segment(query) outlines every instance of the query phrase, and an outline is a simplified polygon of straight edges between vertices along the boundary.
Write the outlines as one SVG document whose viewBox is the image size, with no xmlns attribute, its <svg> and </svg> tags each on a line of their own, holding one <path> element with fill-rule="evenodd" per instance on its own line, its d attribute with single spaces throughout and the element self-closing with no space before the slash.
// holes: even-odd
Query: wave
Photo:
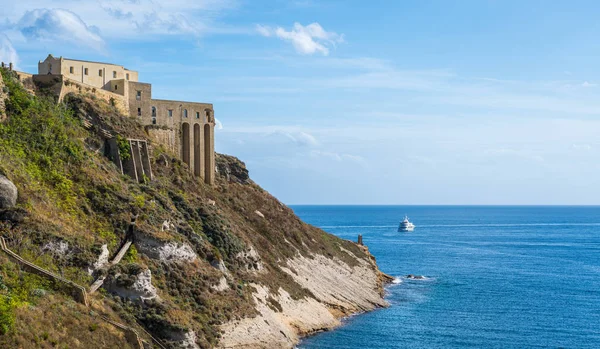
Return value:
<svg viewBox="0 0 600 349">
<path fill-rule="evenodd" d="M 395 277 L 391 283 L 394 284 L 399 284 L 403 282 L 401 278 L 397 277 L 396 278 Z"/>
</svg>

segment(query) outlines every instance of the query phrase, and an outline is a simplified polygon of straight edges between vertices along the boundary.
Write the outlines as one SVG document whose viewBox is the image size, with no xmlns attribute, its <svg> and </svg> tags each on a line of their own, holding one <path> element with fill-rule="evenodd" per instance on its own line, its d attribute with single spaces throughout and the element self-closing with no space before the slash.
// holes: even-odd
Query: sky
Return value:
<svg viewBox="0 0 600 349">
<path fill-rule="evenodd" d="M 218 152 L 234 155 L 246 163 L 253 180 L 287 204 L 532 204 L 553 205 L 600 204 L 600 20 L 599 1 L 474 0 L 452 1 L 418 0 L 392 1 L 318 0 L 180 0 L 12 1 L 0 0 L 0 60 L 15 62 L 19 70 L 36 73 L 38 61 L 49 55 L 116 63 L 140 72 L 140 81 L 152 83 L 154 98 L 184 100 L 213 103 L 218 124 L 215 145 Z"/>
</svg>

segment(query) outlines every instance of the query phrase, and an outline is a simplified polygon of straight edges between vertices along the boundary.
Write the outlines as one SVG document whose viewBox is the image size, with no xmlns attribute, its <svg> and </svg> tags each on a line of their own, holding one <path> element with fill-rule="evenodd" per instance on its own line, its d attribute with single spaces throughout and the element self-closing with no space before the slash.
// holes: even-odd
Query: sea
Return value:
<svg viewBox="0 0 600 349">
<path fill-rule="evenodd" d="M 297 346 L 303 349 L 386 348 L 600 348 L 600 207 L 514 206 L 291 206 L 301 219 L 341 238 L 356 241 L 359 233 L 374 256 L 381 270 L 397 279 L 386 287 L 386 299 L 391 307 L 349 317 L 340 328 L 308 337 Z M 413 232 L 397 232 L 398 225 L 405 215 L 417 226 Z M 407 274 L 422 275 L 426 279 L 416 280 L 406 278 Z"/>
</svg>

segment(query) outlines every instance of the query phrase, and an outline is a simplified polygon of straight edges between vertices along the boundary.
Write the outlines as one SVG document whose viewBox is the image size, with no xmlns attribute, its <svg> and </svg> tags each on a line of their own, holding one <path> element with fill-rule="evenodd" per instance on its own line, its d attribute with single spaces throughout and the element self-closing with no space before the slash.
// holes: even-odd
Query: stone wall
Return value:
<svg viewBox="0 0 600 349">
<path fill-rule="evenodd" d="M 92 94 L 101 99 L 115 106 L 121 113 L 128 114 L 129 110 L 128 101 L 124 96 L 104 90 L 69 79 L 61 75 L 32 75 L 32 81 L 39 89 L 44 90 L 56 96 L 60 102 L 69 93 Z"/>
<path fill-rule="evenodd" d="M 179 152 L 179 147 L 180 143 L 179 140 L 179 136 L 177 132 L 171 128 L 156 126 L 148 125 L 150 126 L 146 126 L 146 130 L 152 143 L 163 145 L 166 149 L 176 154 L 180 153 Z"/>
<path fill-rule="evenodd" d="M 43 75 L 63 75 L 67 78 L 91 86 L 111 91 L 111 81 L 121 79 L 132 81 L 138 81 L 138 73 L 124 68 L 123 66 L 107 63 L 95 62 L 79 60 L 66 59 L 62 57 L 56 58 L 50 55 L 45 60 L 38 63 L 38 74 Z"/>
<path fill-rule="evenodd" d="M 128 92 L 125 96 L 128 102 L 130 110 L 125 114 L 138 119 L 143 124 L 152 124 L 151 101 L 152 97 L 151 84 L 136 82 L 128 82 Z"/>
</svg>

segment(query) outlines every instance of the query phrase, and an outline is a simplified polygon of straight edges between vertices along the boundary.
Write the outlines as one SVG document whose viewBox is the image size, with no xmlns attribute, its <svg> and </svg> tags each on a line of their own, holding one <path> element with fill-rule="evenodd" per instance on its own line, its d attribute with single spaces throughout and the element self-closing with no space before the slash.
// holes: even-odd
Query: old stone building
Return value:
<svg viewBox="0 0 600 349">
<path fill-rule="evenodd" d="M 138 81 L 138 72 L 113 64 L 70 59 L 49 55 L 45 60 L 38 63 L 38 75 L 33 77 L 39 81 L 59 77 L 60 88 L 57 92 L 60 99 L 69 92 L 85 89 L 110 102 L 122 111 L 139 120 L 142 124 L 147 125 L 151 138 L 179 154 L 182 160 L 187 164 L 194 175 L 203 179 L 206 183 L 213 184 L 215 175 L 214 132 L 215 122 L 213 104 L 157 99 L 152 99 L 152 85 Z"/>
</svg>

